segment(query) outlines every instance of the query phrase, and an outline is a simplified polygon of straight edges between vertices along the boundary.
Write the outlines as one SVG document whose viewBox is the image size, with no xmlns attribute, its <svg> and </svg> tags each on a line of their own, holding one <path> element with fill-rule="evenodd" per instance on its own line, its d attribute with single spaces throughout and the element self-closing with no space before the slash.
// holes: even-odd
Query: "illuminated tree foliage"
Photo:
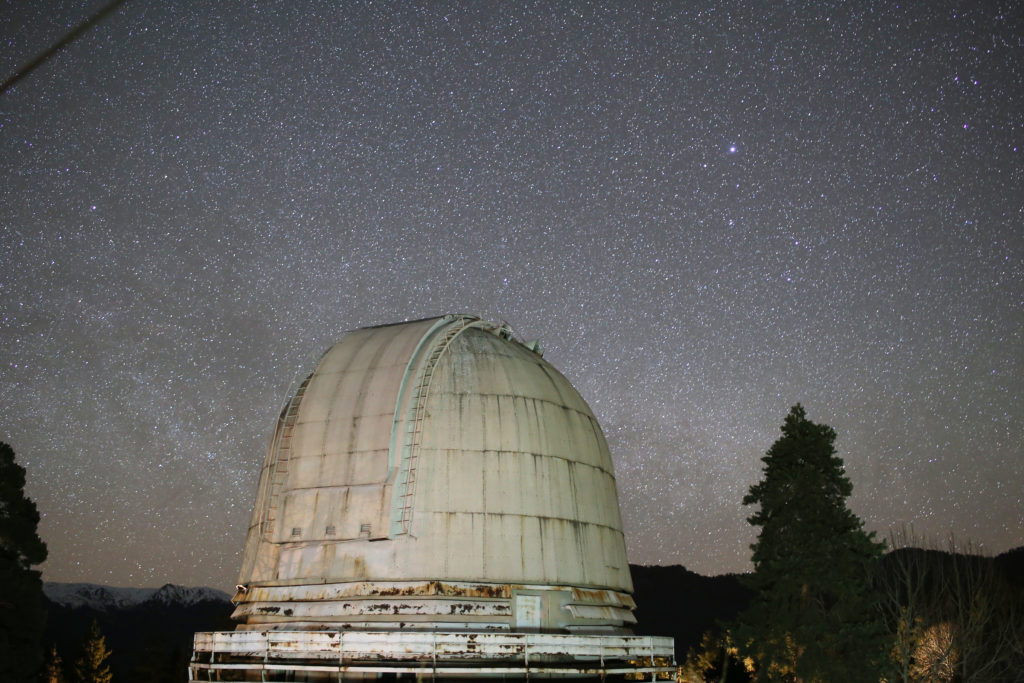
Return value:
<svg viewBox="0 0 1024 683">
<path fill-rule="evenodd" d="M 749 674 L 753 672 L 753 660 L 741 661 L 739 651 L 728 632 L 718 633 L 707 631 L 703 635 L 698 648 L 690 648 L 683 664 L 680 668 L 677 680 L 683 683 L 724 683 L 728 681 L 735 683 L 744 683 L 751 680 Z"/>
<path fill-rule="evenodd" d="M 97 622 L 93 621 L 88 635 L 83 645 L 82 654 L 75 663 L 75 677 L 76 683 L 111 683 L 112 675 L 107 660 L 112 655 L 106 645 L 106 641 Z"/>
<path fill-rule="evenodd" d="M 891 533 L 890 541 L 895 550 L 882 559 L 876 579 L 879 607 L 894 635 L 891 651 L 892 669 L 888 681 L 940 683 L 946 681 L 987 683 L 1021 681 L 1024 669 L 1024 591 L 1012 583 L 994 559 L 978 555 L 970 544 L 959 547 L 951 537 L 945 550 L 933 544 L 931 548 L 921 548 L 922 542 L 905 528 Z"/>
<path fill-rule="evenodd" d="M 886 631 L 872 599 L 869 571 L 885 547 L 862 529 L 862 522 L 845 505 L 852 488 L 834 448 L 836 434 L 831 427 L 810 422 L 800 404 L 793 406 L 782 427 L 782 435 L 764 456 L 763 480 L 752 487 L 742 503 L 760 508 L 748 521 L 760 529 L 757 542 L 752 546 L 755 571 L 750 582 L 756 596 L 735 625 L 734 637 L 742 653 L 755 659 L 759 681 L 878 681 L 885 662 Z"/>
<path fill-rule="evenodd" d="M 0 681 L 24 681 L 35 680 L 41 672 L 44 664 L 44 650 L 42 638 L 46 615 L 40 572 L 33 570 L 32 566 L 42 563 L 47 557 L 47 547 L 37 534 L 37 526 L 40 518 L 34 502 L 24 495 L 25 470 L 15 462 L 13 449 L 5 443 L 0 443 Z"/>
<path fill-rule="evenodd" d="M 47 683 L 64 683 L 64 676 L 63 661 L 55 646 L 53 646 L 47 659 L 45 669 L 43 680 Z"/>
</svg>

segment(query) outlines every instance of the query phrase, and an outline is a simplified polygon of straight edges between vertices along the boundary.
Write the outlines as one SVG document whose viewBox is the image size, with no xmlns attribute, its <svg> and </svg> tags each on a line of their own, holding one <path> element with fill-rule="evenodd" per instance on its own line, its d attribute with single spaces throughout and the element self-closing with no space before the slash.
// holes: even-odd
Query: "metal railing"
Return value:
<svg viewBox="0 0 1024 683">
<path fill-rule="evenodd" d="M 560 675 L 605 677 L 632 674 L 651 675 L 651 680 L 675 670 L 672 638 L 646 636 L 423 632 L 332 631 L 328 632 L 285 631 L 237 631 L 196 633 L 189 680 L 210 681 L 219 679 L 228 672 L 260 672 L 261 680 L 272 681 L 268 675 L 302 672 L 332 674 L 410 673 L 429 678 L 460 676 L 517 676 L 522 677 Z"/>
</svg>

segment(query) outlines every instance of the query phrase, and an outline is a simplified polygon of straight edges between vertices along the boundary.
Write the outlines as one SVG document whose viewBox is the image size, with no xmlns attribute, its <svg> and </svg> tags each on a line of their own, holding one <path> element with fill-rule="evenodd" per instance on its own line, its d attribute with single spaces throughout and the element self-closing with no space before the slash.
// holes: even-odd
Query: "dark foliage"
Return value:
<svg viewBox="0 0 1024 683">
<path fill-rule="evenodd" d="M 0 680 L 14 682 L 35 680 L 41 673 L 45 659 L 42 636 L 46 618 L 46 605 L 44 600 L 40 573 L 30 567 L 45 561 L 47 555 L 46 546 L 37 534 L 37 526 L 40 518 L 34 502 L 24 495 L 25 470 L 15 462 L 13 449 L 5 443 L 0 443 Z"/>
<path fill-rule="evenodd" d="M 765 465 L 762 480 L 752 487 L 742 503 L 759 507 L 749 521 L 760 529 L 757 542 L 752 546 L 755 571 L 748 585 L 756 592 L 749 608 L 738 619 L 733 633 L 737 644 L 756 659 L 762 680 L 877 681 L 884 662 L 885 630 L 871 593 L 870 579 L 873 562 L 880 556 L 883 546 L 862 530 L 862 523 L 845 505 L 852 488 L 834 448 L 836 433 L 828 426 L 811 422 L 800 405 L 794 406 L 784 421 L 781 435 L 762 460 Z"/>
<path fill-rule="evenodd" d="M 55 603 L 50 604 L 50 618 L 46 633 L 48 641 L 54 643 L 65 662 L 75 660 L 94 620 L 106 637 L 106 644 L 112 652 L 109 662 L 116 683 L 125 683 L 157 681 L 171 683 L 186 682 L 188 661 L 191 655 L 193 634 L 198 631 L 232 630 L 235 624 L 228 619 L 232 610 L 231 602 L 210 600 L 191 605 L 169 604 L 159 601 L 152 600 L 127 608 L 102 611 L 86 607 L 71 608 Z"/>
</svg>

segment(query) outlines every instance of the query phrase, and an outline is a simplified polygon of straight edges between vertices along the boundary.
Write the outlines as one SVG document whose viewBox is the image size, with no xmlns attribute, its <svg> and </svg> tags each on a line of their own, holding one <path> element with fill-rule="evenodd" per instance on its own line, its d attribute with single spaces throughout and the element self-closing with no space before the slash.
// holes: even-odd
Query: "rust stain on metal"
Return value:
<svg viewBox="0 0 1024 683">
<path fill-rule="evenodd" d="M 472 586 L 466 590 L 464 594 L 471 597 L 506 598 L 510 596 L 511 592 L 511 586 L 507 584 L 479 584 Z"/>
<path fill-rule="evenodd" d="M 481 605 L 470 603 L 457 603 L 450 605 L 450 614 L 456 614 L 465 615 L 481 611 Z"/>
<path fill-rule="evenodd" d="M 595 602 L 604 602 L 604 598 L 603 591 L 582 589 L 580 588 L 573 588 L 573 598 L 578 601 Z"/>
<path fill-rule="evenodd" d="M 428 596 L 451 597 L 484 598 L 500 599 L 510 597 L 512 586 L 508 584 L 480 584 L 458 585 L 436 580 L 428 582 L 406 585 L 376 586 L 375 590 L 364 593 L 378 597 L 405 597 Z M 328 599 L 326 593 L 322 591 L 316 595 L 314 599 Z"/>
<path fill-rule="evenodd" d="M 585 401 L 561 374 L 511 337 L 504 326 L 489 326 L 470 316 L 449 316 L 355 331 L 327 351 L 282 411 L 264 468 L 240 580 L 250 591 L 235 596 L 235 618 L 243 628 L 346 630 L 392 629 L 400 622 L 420 631 L 516 629 L 514 595 L 524 592 L 548 595 L 537 629 L 557 631 L 588 626 L 629 628 L 633 605 L 610 456 L 604 436 Z M 412 469 L 421 484 L 416 503 L 398 501 L 400 453 L 404 443 L 424 451 Z M 414 443 L 404 433 L 408 401 L 424 403 Z M 420 362 L 432 364 L 426 393 L 412 395 Z M 388 537 L 395 524 L 407 526 L 414 512 L 416 536 Z M 302 538 L 290 539 L 282 530 L 302 527 Z"/>
</svg>

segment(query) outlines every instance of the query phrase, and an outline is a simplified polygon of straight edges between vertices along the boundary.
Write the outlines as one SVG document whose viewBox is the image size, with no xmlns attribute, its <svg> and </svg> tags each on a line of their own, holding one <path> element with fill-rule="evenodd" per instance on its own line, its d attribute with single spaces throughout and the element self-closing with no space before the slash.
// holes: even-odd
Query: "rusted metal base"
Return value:
<svg viewBox="0 0 1024 683">
<path fill-rule="evenodd" d="M 540 678 L 562 678 L 619 679 L 632 674 L 647 680 L 663 679 L 675 671 L 673 639 L 664 637 L 517 633 L 384 632 L 235 631 L 196 633 L 189 680 L 204 681 L 312 681 L 376 679 L 380 677 L 426 680 L 489 678 L 521 679 Z"/>
<path fill-rule="evenodd" d="M 629 594 L 608 589 L 553 585 L 495 583 L 433 580 L 429 581 L 364 581 L 285 585 L 252 584 L 234 595 L 235 611 L 232 619 L 242 622 L 237 630 L 330 631 L 334 630 L 419 631 L 487 631 L 522 632 L 527 629 L 592 633 L 604 631 L 623 634 L 636 620 L 632 613 L 635 603 Z M 532 605 L 531 615 L 522 613 Z"/>
</svg>

